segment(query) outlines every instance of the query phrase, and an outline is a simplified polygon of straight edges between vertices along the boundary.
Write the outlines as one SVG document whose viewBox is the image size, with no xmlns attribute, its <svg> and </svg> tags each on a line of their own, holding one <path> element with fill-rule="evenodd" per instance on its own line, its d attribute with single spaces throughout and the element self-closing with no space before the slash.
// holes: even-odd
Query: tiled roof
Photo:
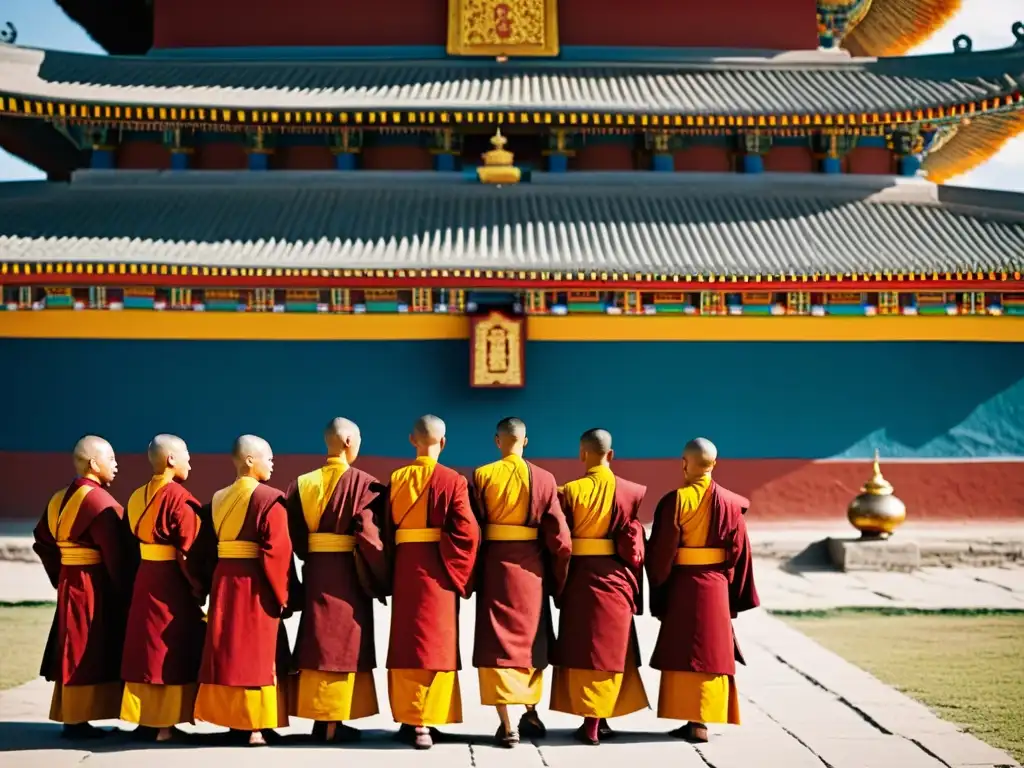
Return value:
<svg viewBox="0 0 1024 768">
<path fill-rule="evenodd" d="M 352 172 L 164 173 L 87 172 L 70 185 L 40 182 L 0 185 L 0 260 L 7 262 L 118 262 L 241 267 L 518 269 L 552 271 L 602 270 L 672 275 L 737 275 L 991 270 L 1024 271 L 1024 196 L 937 187 L 918 180 L 903 182 L 874 177 L 840 179 L 790 174 L 751 176 L 706 174 L 536 174 L 532 182 L 502 188 L 479 185 L 457 174 Z"/>
<path fill-rule="evenodd" d="M 712 115 L 855 114 L 955 105 L 1019 91 L 1024 83 L 1024 49 L 981 54 L 952 54 L 911 59 L 852 59 L 840 52 L 804 52 L 771 57 L 699 57 L 662 63 L 591 63 L 563 60 L 498 62 L 450 59 L 411 61 L 236 61 L 94 56 L 0 46 L 0 92 L 30 94 L 39 98 L 99 103 L 356 110 L 503 110 Z"/>
</svg>

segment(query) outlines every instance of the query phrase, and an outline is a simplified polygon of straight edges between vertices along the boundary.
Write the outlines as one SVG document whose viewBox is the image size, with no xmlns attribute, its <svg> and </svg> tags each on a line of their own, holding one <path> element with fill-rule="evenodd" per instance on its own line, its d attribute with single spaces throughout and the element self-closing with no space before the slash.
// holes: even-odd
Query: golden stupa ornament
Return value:
<svg viewBox="0 0 1024 768">
<path fill-rule="evenodd" d="M 906 520 L 906 509 L 904 503 L 894 495 L 893 486 L 883 476 L 880 468 L 878 451 L 876 449 L 873 464 L 873 476 L 863 487 L 861 492 L 849 505 L 847 515 L 849 521 L 861 533 L 863 538 L 887 538 Z"/>
<path fill-rule="evenodd" d="M 482 154 L 483 165 L 478 167 L 477 172 L 479 181 L 486 184 L 517 184 L 521 178 L 521 170 L 513 164 L 514 154 L 504 148 L 508 140 L 501 134 L 500 127 L 490 141 L 494 149 Z"/>
</svg>

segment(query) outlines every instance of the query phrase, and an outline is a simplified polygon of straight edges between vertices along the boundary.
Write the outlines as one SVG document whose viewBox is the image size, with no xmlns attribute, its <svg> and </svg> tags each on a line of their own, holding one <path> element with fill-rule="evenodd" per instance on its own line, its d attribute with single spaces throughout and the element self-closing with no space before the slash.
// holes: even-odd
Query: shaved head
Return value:
<svg viewBox="0 0 1024 768">
<path fill-rule="evenodd" d="M 177 453 L 187 451 L 187 447 L 183 439 L 177 436 L 169 434 L 158 434 L 150 442 L 147 453 L 150 463 L 155 471 L 161 471 L 166 464 L 168 458 Z"/>
<path fill-rule="evenodd" d="M 411 444 L 416 448 L 417 456 L 427 456 L 437 459 L 446 444 L 446 426 L 444 421 L 435 415 L 428 414 L 419 418 L 414 425 L 409 439 Z"/>
<path fill-rule="evenodd" d="M 93 435 L 86 435 L 77 442 L 74 448 L 73 457 L 76 473 L 83 477 L 95 477 L 102 485 L 109 485 L 113 480 L 117 471 L 117 464 L 112 446 L 106 439 Z"/>
<path fill-rule="evenodd" d="M 356 460 L 361 442 L 361 434 L 358 425 L 349 419 L 341 417 L 335 417 L 324 428 L 324 439 L 328 455 L 334 457 L 344 457 L 350 465 Z"/>
<path fill-rule="evenodd" d="M 528 442 L 526 435 L 526 426 L 524 421 L 516 417 L 507 417 L 498 422 L 496 427 L 495 442 L 503 458 L 513 454 L 522 457 L 524 449 Z"/>
<path fill-rule="evenodd" d="M 234 462 L 239 475 L 252 477 L 262 482 L 266 482 L 270 477 L 273 471 L 273 456 L 270 444 L 264 439 L 255 435 L 247 434 L 239 437 L 235 440 L 232 452 Z"/>
<path fill-rule="evenodd" d="M 255 435 L 246 434 L 238 437 L 235 441 L 233 447 L 232 454 L 235 459 L 244 460 L 245 458 L 257 455 L 266 455 L 271 453 L 271 448 L 268 442 L 264 439 Z"/>
<path fill-rule="evenodd" d="M 516 417 L 507 417 L 498 422 L 496 429 L 496 435 L 501 436 L 506 436 L 518 439 L 526 438 L 526 427 L 525 422 Z"/>
<path fill-rule="evenodd" d="M 705 438 L 696 438 L 689 441 L 683 449 L 683 466 L 684 482 L 689 485 L 695 482 L 700 478 L 712 471 L 716 463 L 718 454 L 716 446 L 709 440 Z"/>
<path fill-rule="evenodd" d="M 431 445 L 440 443 L 446 436 L 446 426 L 444 420 L 434 415 L 428 414 L 419 418 L 415 423 L 413 429 L 413 437 L 419 442 L 425 445 Z"/>
<path fill-rule="evenodd" d="M 580 442 L 584 450 L 598 456 L 604 456 L 608 454 L 612 451 L 612 436 L 610 432 L 604 429 L 598 428 L 588 430 L 581 435 Z"/>
</svg>

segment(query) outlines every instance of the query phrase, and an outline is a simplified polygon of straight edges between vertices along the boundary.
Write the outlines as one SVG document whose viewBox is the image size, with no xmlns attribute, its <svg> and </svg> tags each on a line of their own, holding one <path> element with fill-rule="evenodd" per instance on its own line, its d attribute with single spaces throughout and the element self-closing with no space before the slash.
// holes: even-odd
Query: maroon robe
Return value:
<svg viewBox="0 0 1024 768">
<path fill-rule="evenodd" d="M 608 537 L 615 542 L 616 554 L 607 556 L 577 556 L 571 558 L 566 586 L 557 602 L 560 608 L 558 637 L 553 662 L 560 667 L 618 673 L 624 671 L 630 654 L 637 665 L 641 664 L 640 650 L 633 617 L 642 613 L 642 571 L 644 559 L 644 537 L 639 511 L 647 488 L 617 476 Z M 573 510 L 563 497 L 562 504 L 569 528 L 573 530 Z"/>
<path fill-rule="evenodd" d="M 93 565 L 62 565 L 59 550 L 49 528 L 46 511 L 34 530 L 34 550 L 40 558 L 52 584 L 57 591 L 57 605 L 43 657 L 40 673 L 46 680 L 72 686 L 119 682 L 126 621 L 139 547 L 130 535 L 123 518 L 123 509 L 107 490 L 94 481 L 78 477 L 71 483 L 61 503 L 62 509 L 76 490 L 84 484 L 94 488 L 83 500 L 69 536 L 70 540 L 80 545 L 99 550 L 103 562 Z"/>
<path fill-rule="evenodd" d="M 163 485 L 150 504 L 157 508 L 144 514 L 155 515 L 152 543 L 173 546 L 178 552 L 177 559 L 169 561 L 141 560 L 135 581 L 125 641 L 120 677 L 127 682 L 161 685 L 187 685 L 197 681 L 206 628 L 201 606 L 206 596 L 198 579 L 193 578 L 187 568 L 187 556 L 198 536 L 200 503 L 178 482 Z"/>
<path fill-rule="evenodd" d="M 705 547 L 726 549 L 726 562 L 715 565 L 676 565 L 676 554 L 682 540 L 676 507 L 677 491 L 670 492 L 659 501 L 647 550 L 647 566 L 651 587 L 650 605 L 652 614 L 662 622 L 650 665 L 656 669 L 670 671 L 689 671 L 715 675 L 735 675 L 736 661 L 744 663 L 730 620 L 741 612 L 755 608 L 760 604 L 754 581 L 750 544 L 743 515 L 749 506 L 748 500 L 712 482 L 706 493 L 710 494 L 710 525 Z"/>
<path fill-rule="evenodd" d="M 203 506 L 200 534 L 206 562 L 214 564 L 209 591 L 210 601 L 208 625 L 199 676 L 200 683 L 253 688 L 274 685 L 279 666 L 281 676 L 287 672 L 287 638 L 280 618 L 288 602 L 288 592 L 293 560 L 284 495 L 277 489 L 261 484 L 254 490 L 237 541 L 257 542 L 262 550 L 257 559 L 217 559 L 211 505 Z"/>
<path fill-rule="evenodd" d="M 562 594 L 567 576 L 571 551 L 570 533 L 558 499 L 556 480 L 550 472 L 526 462 L 529 473 L 529 510 L 525 526 L 539 529 L 537 541 L 483 541 L 478 557 L 476 626 L 473 665 L 478 668 L 545 668 L 549 662 L 549 652 L 555 641 L 549 596 Z M 476 517 L 483 527 L 488 522 L 483 495 L 475 489 L 470 499 L 475 503 Z"/>
<path fill-rule="evenodd" d="M 288 490 L 286 505 L 294 552 L 303 563 L 301 588 L 298 595 L 293 594 L 291 604 L 301 615 L 293 659 L 293 668 L 335 673 L 372 671 L 376 666 L 373 611 L 373 598 L 383 598 L 387 577 L 386 561 L 379 527 L 386 503 L 387 488 L 367 473 L 350 466 L 341 476 L 319 522 L 316 532 L 354 536 L 357 550 L 350 552 L 308 552 L 308 530 L 296 481 Z"/>
<path fill-rule="evenodd" d="M 467 480 L 454 470 L 439 464 L 433 470 L 427 489 L 427 527 L 441 529 L 440 543 L 395 544 L 396 527 L 390 507 L 385 515 L 385 546 L 389 556 L 391 576 L 392 612 L 387 668 L 450 671 L 461 669 L 458 620 L 459 598 L 468 596 L 472 588 L 472 577 L 480 540 L 479 526 L 474 518 L 469 498 Z"/>
</svg>

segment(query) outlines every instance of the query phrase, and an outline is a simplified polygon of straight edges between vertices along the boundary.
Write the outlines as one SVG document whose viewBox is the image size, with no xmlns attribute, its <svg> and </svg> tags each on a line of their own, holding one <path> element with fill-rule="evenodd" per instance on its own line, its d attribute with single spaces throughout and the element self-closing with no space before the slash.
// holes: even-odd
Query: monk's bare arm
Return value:
<svg viewBox="0 0 1024 768">
<path fill-rule="evenodd" d="M 271 505 L 264 516 L 260 526 L 260 537 L 261 557 L 264 571 L 273 592 L 282 610 L 288 606 L 290 577 L 294 562 L 292 547 L 288 532 L 287 513 L 283 504 L 279 501 Z"/>
<path fill-rule="evenodd" d="M 456 481 L 455 492 L 443 527 L 440 548 L 442 559 L 458 594 L 464 598 L 469 594 L 472 584 L 472 576 L 480 543 L 480 528 L 474 515 L 469 500 L 467 480 L 460 475 Z"/>
<path fill-rule="evenodd" d="M 33 549 L 39 557 L 53 587 L 57 588 L 61 566 L 59 550 L 49 529 L 47 512 L 45 510 L 33 532 L 34 540 Z"/>
</svg>

